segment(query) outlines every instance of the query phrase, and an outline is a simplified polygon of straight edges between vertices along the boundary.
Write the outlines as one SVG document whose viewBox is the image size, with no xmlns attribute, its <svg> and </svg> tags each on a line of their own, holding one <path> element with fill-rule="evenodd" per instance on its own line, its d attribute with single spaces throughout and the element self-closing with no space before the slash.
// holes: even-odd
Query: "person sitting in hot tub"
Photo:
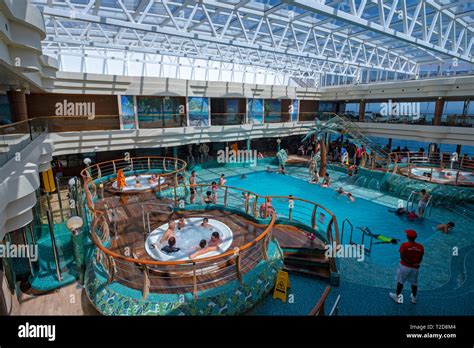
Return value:
<svg viewBox="0 0 474 348">
<path fill-rule="evenodd" d="M 168 245 L 167 245 L 160 250 L 167 254 L 169 254 L 168 255 L 176 252 L 180 250 L 180 248 L 175 247 L 176 241 L 175 237 L 170 237 L 168 240 Z"/>
<path fill-rule="evenodd" d="M 178 229 L 180 229 L 180 230 L 184 228 L 186 224 L 185 221 L 184 217 L 180 217 L 178 221 Z"/>
<path fill-rule="evenodd" d="M 201 249 L 195 252 L 188 257 L 191 259 L 193 259 L 200 255 L 202 255 L 219 249 L 219 245 L 223 242 L 218 232 L 213 232 L 211 236 L 211 238 L 207 246 L 203 247 L 201 246 L 203 241 L 204 240 L 201 240 L 200 245 Z"/>
<path fill-rule="evenodd" d="M 152 174 L 148 181 L 149 181 L 150 184 L 154 184 L 158 182 L 158 179 L 156 174 Z"/>
<path fill-rule="evenodd" d="M 213 227 L 209 224 L 209 222 L 208 218 L 203 218 L 203 220 L 201 224 L 201 228 L 202 227 L 210 229 Z"/>
<path fill-rule="evenodd" d="M 176 224 L 174 220 L 170 220 L 168 224 L 168 228 L 163 235 L 160 240 L 159 243 L 161 245 L 166 241 L 172 237 L 175 237 L 176 233 L 175 231 L 176 227 Z"/>
<path fill-rule="evenodd" d="M 135 177 L 135 187 L 140 187 L 142 186 L 141 182 L 141 178 L 139 174 L 138 173 Z"/>
</svg>

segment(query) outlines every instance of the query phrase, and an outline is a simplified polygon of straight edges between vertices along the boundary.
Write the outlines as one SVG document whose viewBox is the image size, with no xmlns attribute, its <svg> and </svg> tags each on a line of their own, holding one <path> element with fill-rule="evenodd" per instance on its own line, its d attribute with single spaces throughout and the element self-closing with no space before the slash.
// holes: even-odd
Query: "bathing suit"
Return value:
<svg viewBox="0 0 474 348">
<path fill-rule="evenodd" d="M 180 250 L 180 248 L 172 247 L 168 245 L 164 247 L 160 250 L 167 254 L 171 254 Z"/>
</svg>

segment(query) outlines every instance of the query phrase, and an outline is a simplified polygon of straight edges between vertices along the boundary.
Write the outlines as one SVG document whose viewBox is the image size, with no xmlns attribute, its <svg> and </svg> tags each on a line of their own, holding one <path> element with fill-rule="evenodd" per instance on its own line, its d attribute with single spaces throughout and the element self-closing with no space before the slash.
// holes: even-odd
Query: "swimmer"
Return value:
<svg viewBox="0 0 474 348">
<path fill-rule="evenodd" d="M 206 191 L 206 198 L 205 196 L 204 201 L 207 205 L 208 204 L 214 203 L 214 200 L 212 195 L 212 191 Z"/>
<path fill-rule="evenodd" d="M 162 248 L 162 249 L 160 250 L 169 255 L 180 250 L 180 248 L 175 247 L 176 241 L 175 237 L 170 237 L 168 240 L 168 245 Z"/>
<path fill-rule="evenodd" d="M 445 224 L 438 224 L 440 225 L 436 226 L 436 230 L 441 232 L 443 233 L 447 233 L 452 230 L 455 226 L 455 223 L 453 222 L 449 222 Z"/>
<path fill-rule="evenodd" d="M 352 192 L 351 194 L 350 192 L 346 194 L 347 198 L 352 202 L 355 202 L 355 198 L 353 197 Z"/>
<path fill-rule="evenodd" d="M 272 172 L 272 170 L 270 166 L 268 166 L 266 170 L 268 172 Z"/>
<path fill-rule="evenodd" d="M 203 218 L 203 220 L 201 224 L 201 228 L 202 227 L 210 229 L 213 227 L 209 224 L 209 221 L 207 217 L 205 218 Z"/>
<path fill-rule="evenodd" d="M 186 224 L 185 221 L 184 217 L 180 217 L 178 221 L 178 229 L 180 229 L 180 230 L 184 228 Z"/>
<path fill-rule="evenodd" d="M 160 246 L 161 245 L 167 240 L 172 237 L 175 237 L 176 233 L 175 231 L 176 225 L 175 221 L 174 220 L 170 220 L 168 223 L 168 228 L 163 235 L 159 242 Z"/>
<path fill-rule="evenodd" d="M 336 190 L 336 194 L 337 193 L 341 195 L 346 193 L 345 192 L 343 188 L 344 187 L 340 187 Z"/>
<path fill-rule="evenodd" d="M 411 221 L 415 221 L 415 220 L 420 217 L 413 211 L 412 212 L 408 212 L 407 214 L 407 218 Z"/>
<path fill-rule="evenodd" d="M 191 259 L 193 259 L 200 255 L 202 255 L 210 252 L 215 251 L 219 248 L 219 244 L 221 244 L 222 240 L 218 232 L 213 232 L 210 239 L 207 248 L 203 242 L 207 242 L 205 240 L 201 240 L 200 245 L 201 249 L 195 252 L 188 257 Z M 204 247 L 201 247 L 201 245 L 204 245 Z"/>
<path fill-rule="evenodd" d="M 325 173 L 325 178 L 324 176 L 323 183 L 322 182 L 321 187 L 326 187 L 326 188 L 330 186 L 330 180 L 329 173 Z"/>
<path fill-rule="evenodd" d="M 223 186 L 225 185 L 227 180 L 225 179 L 225 175 L 223 174 L 222 173 L 219 179 L 219 186 Z"/>
<path fill-rule="evenodd" d="M 284 165 L 281 165 L 280 169 L 280 173 L 284 175 L 286 174 L 285 168 Z"/>
<path fill-rule="evenodd" d="M 394 238 L 385 236 L 381 234 L 375 234 L 370 231 L 368 227 L 358 227 L 363 233 L 380 241 L 381 242 L 373 243 L 376 244 L 397 244 L 399 240 Z"/>
<path fill-rule="evenodd" d="M 244 174 L 242 174 L 241 177 L 241 179 L 244 179 L 248 177 Z"/>
</svg>

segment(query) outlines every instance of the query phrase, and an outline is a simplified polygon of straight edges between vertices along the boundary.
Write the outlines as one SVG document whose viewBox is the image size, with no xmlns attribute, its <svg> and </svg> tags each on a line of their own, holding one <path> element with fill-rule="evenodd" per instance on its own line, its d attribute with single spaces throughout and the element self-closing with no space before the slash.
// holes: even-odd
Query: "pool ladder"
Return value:
<svg viewBox="0 0 474 348">
<path fill-rule="evenodd" d="M 415 207 L 415 198 L 418 194 L 416 192 L 412 191 L 409 196 L 407 200 L 406 207 L 406 211 L 410 212 L 416 210 Z M 424 211 L 424 215 L 420 217 L 422 217 L 431 216 L 432 208 L 432 198 L 434 198 L 430 195 L 426 206 Z"/>
<path fill-rule="evenodd" d="M 358 228 L 362 231 L 362 236 L 360 244 L 355 243 L 352 238 L 353 234 L 354 227 L 353 226 L 349 219 L 346 218 L 343 222 L 342 225 L 341 238 L 341 242 L 343 242 L 343 238 L 345 229 L 347 223 L 350 228 L 349 243 L 349 244 L 354 245 L 358 245 L 362 246 L 365 254 L 369 257 L 371 256 L 372 247 L 373 243 L 373 237 L 370 237 L 370 243 L 369 248 L 365 248 L 364 242 L 366 234 L 363 230 L 362 228 Z M 368 226 L 367 229 L 368 231 Z"/>
</svg>

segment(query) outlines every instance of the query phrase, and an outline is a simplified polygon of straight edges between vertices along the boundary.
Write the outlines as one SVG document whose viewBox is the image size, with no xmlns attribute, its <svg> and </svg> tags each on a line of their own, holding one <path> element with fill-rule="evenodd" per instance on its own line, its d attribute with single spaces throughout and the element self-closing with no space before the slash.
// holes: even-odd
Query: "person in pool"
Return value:
<svg viewBox="0 0 474 348">
<path fill-rule="evenodd" d="M 140 187 L 142 186 L 141 182 L 141 178 L 139 174 L 138 173 L 135 177 L 135 187 Z"/>
<path fill-rule="evenodd" d="M 193 259 L 200 255 L 201 255 L 214 251 L 218 250 L 219 246 L 222 242 L 222 240 L 218 232 L 213 232 L 210 239 L 208 243 L 206 247 L 204 243 L 204 247 L 201 247 L 203 240 L 201 240 L 200 245 L 201 249 L 195 252 L 188 257 L 191 259 Z M 206 242 L 205 239 L 204 242 Z"/>
<path fill-rule="evenodd" d="M 271 203 L 272 202 L 272 198 L 271 197 L 267 197 L 265 203 L 262 203 L 262 204 L 259 209 L 260 215 L 262 217 L 268 217 L 275 213 L 275 209 L 273 207 Z"/>
<path fill-rule="evenodd" d="M 213 227 L 209 224 L 209 221 L 207 217 L 205 218 L 203 218 L 203 220 L 201 224 L 201 228 L 202 227 L 210 229 Z"/>
<path fill-rule="evenodd" d="M 224 186 L 226 184 L 227 180 L 225 179 L 225 175 L 223 174 L 222 173 L 219 179 L 219 186 Z"/>
<path fill-rule="evenodd" d="M 447 233 L 452 230 L 455 226 L 455 223 L 453 222 L 449 222 L 445 224 L 438 224 L 440 225 L 436 226 L 436 230 L 441 232 L 443 233 Z"/>
<path fill-rule="evenodd" d="M 184 217 L 180 217 L 178 221 L 178 229 L 180 230 L 184 228 L 186 224 L 185 221 Z"/>
<path fill-rule="evenodd" d="M 430 198 L 430 196 L 425 189 L 423 189 L 419 192 L 415 192 L 415 191 L 412 193 L 420 195 L 420 197 L 418 205 L 418 216 L 423 217 L 426 207 Z"/>
<path fill-rule="evenodd" d="M 154 184 L 158 182 L 158 178 L 157 178 L 156 174 L 152 174 L 148 181 L 150 184 Z"/>
<path fill-rule="evenodd" d="M 170 237 L 168 240 L 168 245 L 167 245 L 160 250 L 167 254 L 169 254 L 168 255 L 176 252 L 180 250 L 180 248 L 175 247 L 176 241 L 175 237 Z"/>
<path fill-rule="evenodd" d="M 189 179 L 190 189 L 190 203 L 193 204 L 195 203 L 196 193 L 196 175 L 195 171 L 192 171 Z"/>
<path fill-rule="evenodd" d="M 175 237 L 176 233 L 175 231 L 176 227 L 176 224 L 174 220 L 170 220 L 168 223 L 168 228 L 163 235 L 160 240 L 159 243 L 161 245 L 170 238 L 173 237 Z"/>
<path fill-rule="evenodd" d="M 325 187 L 326 188 L 330 186 L 330 180 L 329 173 L 325 173 L 324 179 L 323 180 L 323 184 L 322 182 L 321 187 Z"/>
<path fill-rule="evenodd" d="M 204 201 L 206 204 L 210 204 L 214 202 L 214 200 L 212 196 L 212 191 L 206 191 L 206 198 L 205 196 Z"/>
</svg>

